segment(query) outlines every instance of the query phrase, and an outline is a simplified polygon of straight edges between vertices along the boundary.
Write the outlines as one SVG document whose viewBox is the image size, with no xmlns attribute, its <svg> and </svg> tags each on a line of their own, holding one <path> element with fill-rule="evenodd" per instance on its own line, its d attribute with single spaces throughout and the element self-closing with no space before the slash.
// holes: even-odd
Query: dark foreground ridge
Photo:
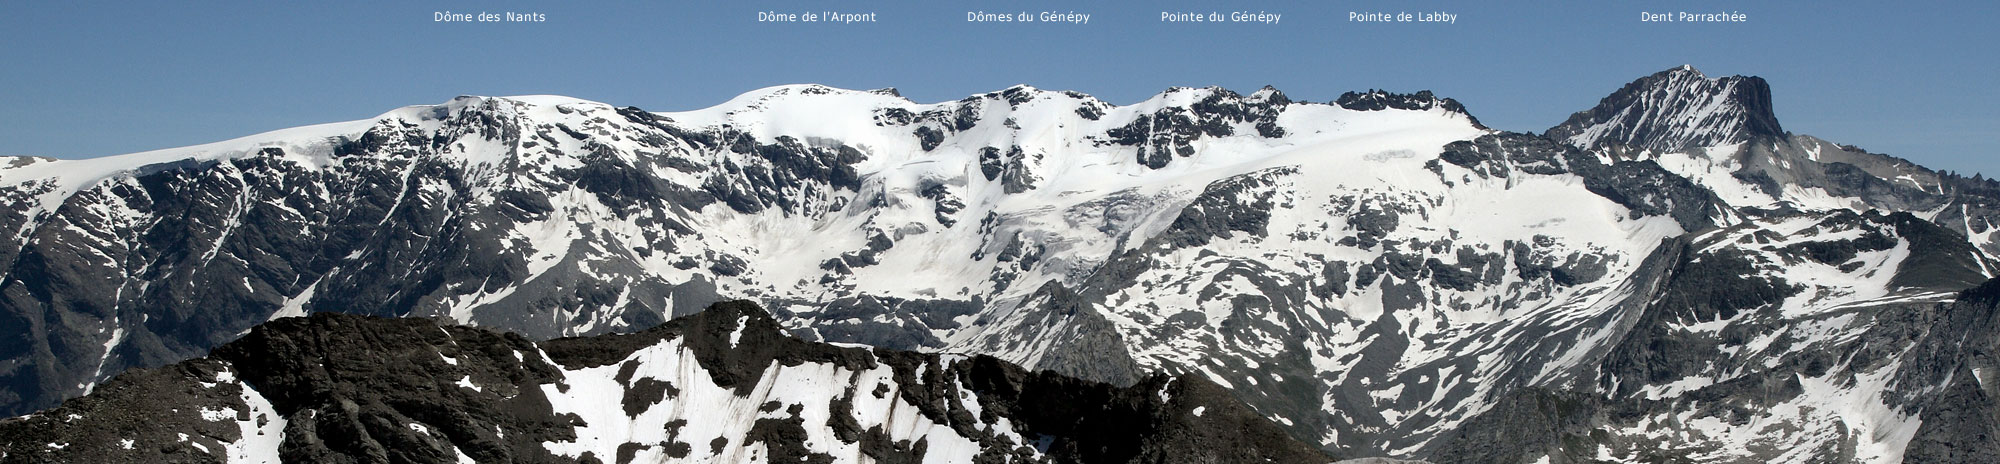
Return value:
<svg viewBox="0 0 2000 464">
<path fill-rule="evenodd" d="M 397 319 L 329 313 L 272 321 L 204 357 L 159 368 L 133 370 L 55 409 L 0 422 L 0 462 L 222 462 L 238 460 L 304 462 L 703 462 L 723 461 L 916 463 L 937 452 L 956 462 L 1148 462 L 1324 462 L 1332 460 L 1233 399 L 1224 388 L 1196 376 L 1151 376 L 1129 388 L 1036 372 L 987 356 L 958 357 L 807 342 L 785 335 L 769 314 L 751 302 L 733 301 L 633 334 L 557 339 L 538 344 L 521 336 L 418 319 Z"/>
</svg>

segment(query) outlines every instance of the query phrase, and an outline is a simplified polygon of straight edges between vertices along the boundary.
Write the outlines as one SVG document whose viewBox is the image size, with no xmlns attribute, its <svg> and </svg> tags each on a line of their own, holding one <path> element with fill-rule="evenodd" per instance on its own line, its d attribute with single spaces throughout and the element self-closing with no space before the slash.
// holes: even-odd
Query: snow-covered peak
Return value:
<svg viewBox="0 0 2000 464">
<path fill-rule="evenodd" d="M 604 103 L 556 95 L 486 96 L 464 95 L 441 103 L 399 107 L 372 118 L 279 130 L 214 143 L 87 159 L 61 160 L 21 157 L 0 164 L 0 185 L 34 184 L 54 202 L 85 187 L 155 166 L 207 163 L 260 155 L 280 157 L 305 166 L 324 168 L 338 163 L 336 152 L 344 144 L 392 140 L 441 145 L 438 154 L 454 158 L 454 163 L 489 164 L 524 156 L 540 160 L 546 151 L 536 146 L 564 145 L 546 155 L 565 159 L 594 143 L 633 151 L 650 130 L 664 129 L 711 134 L 722 140 L 740 133 L 766 145 L 787 137 L 808 145 L 847 146 L 868 156 L 863 170 L 884 169 L 934 154 L 935 149 L 971 157 L 990 147 L 1005 152 L 1017 147 L 1029 155 L 1077 145 L 1120 145 L 1156 155 L 1154 161 L 1132 161 L 1146 156 L 1104 154 L 1159 168 L 1170 159 L 1156 156 L 1207 145 L 1200 141 L 1238 135 L 1282 138 L 1287 124 L 1310 126 L 1316 134 L 1348 126 L 1352 112 L 1313 110 L 1279 120 L 1293 102 L 1277 89 L 1265 87 L 1247 96 L 1219 87 L 1173 87 L 1140 102 L 1120 107 L 1081 92 L 1044 90 L 1026 84 L 946 102 L 916 103 L 891 90 L 849 90 L 814 84 L 772 86 L 745 93 L 711 107 L 689 111 L 652 113 L 652 129 L 629 125 L 620 108 Z M 1026 162 L 1023 173 L 1043 169 Z M 1131 140 L 1116 140 L 1121 129 Z"/>
<path fill-rule="evenodd" d="M 314 161 L 316 165 L 337 140 L 357 138 L 379 124 L 398 121 L 416 124 L 445 119 L 470 109 L 515 108 L 553 108 L 564 105 L 581 106 L 594 105 L 609 109 L 609 105 L 568 97 L 548 95 L 493 97 L 465 95 L 442 103 L 401 107 L 371 118 L 282 129 L 211 143 L 84 159 L 57 159 L 41 157 L 14 157 L 25 161 L 0 163 L 0 184 L 11 184 L 24 179 L 47 177 L 57 174 L 80 181 L 89 181 L 150 165 L 183 161 L 207 162 L 254 154 L 266 148 L 278 148 L 298 155 L 296 161 Z"/>
<path fill-rule="evenodd" d="M 1258 102 L 1285 102 L 1289 103 L 1289 100 L 1282 91 L 1268 85 L 1263 87 L 1246 98 L 1247 101 Z"/>
<path fill-rule="evenodd" d="M 796 84 L 769 87 L 748 92 L 717 105 L 692 111 L 658 113 L 681 123 L 692 126 L 718 126 L 748 122 L 750 114 L 799 114 L 807 119 L 831 120 L 842 119 L 843 112 L 868 112 L 875 108 L 913 106 L 912 102 L 893 93 L 842 89 L 815 84 Z"/>
<path fill-rule="evenodd" d="M 1758 136 L 1776 136 L 1785 133 L 1773 114 L 1769 86 L 1763 79 L 1753 76 L 1733 76 L 1710 79 L 1692 66 L 1682 65 L 1633 81 L 1604 99 L 1595 107 L 1578 113 L 1548 131 L 1548 136 L 1585 149 L 1595 149 L 1618 145 L 1659 154 L 1747 142 Z"/>
<path fill-rule="evenodd" d="M 1195 87 L 1187 87 L 1175 86 L 1164 90 L 1160 93 L 1140 102 L 1130 106 L 1150 111 L 1168 107 L 1189 107 L 1201 102 L 1220 99 L 1241 100 L 1243 96 L 1235 92 L 1219 86 Z"/>
</svg>

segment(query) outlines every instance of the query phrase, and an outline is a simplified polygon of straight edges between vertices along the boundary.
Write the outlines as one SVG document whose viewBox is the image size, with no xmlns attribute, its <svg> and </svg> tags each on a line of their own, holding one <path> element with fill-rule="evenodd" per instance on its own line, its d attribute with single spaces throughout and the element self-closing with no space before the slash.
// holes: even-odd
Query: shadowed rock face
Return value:
<svg viewBox="0 0 2000 464">
<path fill-rule="evenodd" d="M 2000 366 L 2000 279 L 1995 279 L 1960 294 L 1957 303 L 1940 307 L 1928 315 L 1936 320 L 1921 337 L 1908 362 L 1911 367 L 1897 379 L 1907 385 L 1923 385 L 1927 388 L 1909 392 L 1904 400 L 1922 406 L 1928 413 L 1912 439 L 1904 456 L 1906 462 L 1964 463 L 1991 462 L 2000 454 L 2000 382 L 1988 380 Z"/>
<path fill-rule="evenodd" d="M 1699 462 L 1716 455 L 1748 455 L 1760 461 L 1964 463 L 1993 462 L 2000 454 L 2000 437 L 1993 426 L 2000 418 L 1999 386 L 1985 380 L 1997 365 L 1994 354 L 2000 347 L 2000 278 L 1959 293 L 1951 303 L 1899 305 L 1861 309 L 1875 328 L 1856 339 L 1831 347 L 1830 352 L 1786 357 L 1771 363 L 1770 372 L 1721 383 L 1680 398 L 1648 398 L 1623 394 L 1601 395 L 1545 388 L 1528 388 L 1511 393 L 1501 405 L 1468 423 L 1434 450 L 1430 460 L 1440 463 L 1518 462 L 1547 456 L 1552 463 L 1599 462 L 1607 455 L 1616 460 L 1650 462 Z M 1707 417 L 1741 417 L 1745 423 L 1773 426 L 1769 421 L 1752 422 L 1762 408 L 1809 401 L 1816 393 L 1806 385 L 1825 378 L 1864 382 L 1880 373 L 1883 368 L 1893 389 L 1880 392 L 1889 412 L 1921 416 L 1921 424 L 1909 424 L 1907 446 L 1899 455 L 1869 456 L 1867 439 L 1855 436 L 1826 446 L 1799 447 L 1757 442 L 1726 448 L 1657 440 L 1624 432 L 1664 411 L 1687 410 L 1679 413 L 1697 422 Z M 1702 355 L 1719 342 L 1656 334 L 1635 334 L 1634 341 L 1681 351 L 1651 353 L 1652 358 L 1717 359 Z M 1814 414 L 1833 422 L 1855 419 L 1839 410 L 1820 410 Z M 1629 358 L 1606 361 L 1608 371 L 1647 362 Z"/>
<path fill-rule="evenodd" d="M 415 319 L 390 319 L 329 313 L 273 321 L 199 359 L 127 373 L 56 409 L 0 422 L 0 458 L 10 462 L 219 462 L 231 459 L 283 459 L 289 462 L 453 462 L 467 458 L 485 462 L 703 462 L 757 460 L 787 462 L 915 462 L 938 457 L 954 462 L 1325 462 L 1331 459 L 1240 404 L 1225 389 L 1197 377 L 1151 376 L 1128 388 L 1031 371 L 987 356 L 951 357 L 808 342 L 784 335 L 770 315 L 750 302 L 734 301 L 636 333 L 533 342 L 520 336 Z"/>
</svg>

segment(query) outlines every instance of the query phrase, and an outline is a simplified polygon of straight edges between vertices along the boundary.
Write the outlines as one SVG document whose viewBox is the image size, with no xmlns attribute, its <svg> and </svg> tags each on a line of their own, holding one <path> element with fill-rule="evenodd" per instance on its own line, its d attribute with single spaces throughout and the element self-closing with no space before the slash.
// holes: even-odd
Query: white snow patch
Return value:
<svg viewBox="0 0 2000 464">
<path fill-rule="evenodd" d="M 471 380 L 469 375 L 466 375 L 455 383 L 455 385 L 465 388 L 471 389 L 477 392 L 484 391 L 481 387 L 477 385 Z"/>
<path fill-rule="evenodd" d="M 735 325 L 735 329 L 731 333 L 729 339 L 730 347 L 733 348 L 737 347 L 740 341 L 743 331 L 747 324 L 748 316 L 740 316 Z"/>
</svg>

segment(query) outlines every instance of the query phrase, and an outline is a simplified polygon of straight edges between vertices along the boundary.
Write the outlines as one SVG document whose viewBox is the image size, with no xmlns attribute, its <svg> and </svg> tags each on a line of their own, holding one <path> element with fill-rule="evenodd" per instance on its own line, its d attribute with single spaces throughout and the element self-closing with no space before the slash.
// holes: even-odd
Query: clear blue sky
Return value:
<svg viewBox="0 0 2000 464">
<path fill-rule="evenodd" d="M 917 102 L 951 100 L 1016 84 L 1083 91 L 1120 104 L 1139 101 L 1167 87 L 1216 85 L 1248 91 L 1269 83 L 1298 99 L 1328 101 L 1351 89 L 1431 90 L 1460 100 L 1487 125 L 1506 130 L 1543 130 L 1637 77 L 1685 63 L 1714 76 L 1745 73 L 1770 79 L 1780 122 L 1788 129 L 1911 159 L 1934 168 L 2000 175 L 2000 103 L 1999 2 L 1735 1 L 1572 2 L 1512 1 L 914 1 L 292 2 L 39 2 L 0 0 L 0 154 L 88 157 L 202 143 L 299 125 L 367 118 L 403 105 L 443 102 L 457 95 L 559 94 L 662 111 L 700 108 L 767 85 L 810 82 L 849 88 L 897 87 Z M 880 23 L 859 25 L 758 24 L 758 10 L 799 11 L 830 8 L 878 12 Z M 1641 24 L 1637 12 L 1666 5 L 1682 10 L 1736 10 L 1751 16 L 1749 25 Z M 1090 24 L 967 24 L 966 10 L 1071 11 L 1091 12 Z M 1162 24 L 1161 10 L 1278 12 L 1284 15 L 1276 26 L 1237 24 Z M 1444 10 L 1460 15 L 1456 25 L 1347 23 L 1348 10 Z M 439 11 L 540 11 L 549 21 L 539 24 L 441 24 L 431 21 Z"/>
</svg>

